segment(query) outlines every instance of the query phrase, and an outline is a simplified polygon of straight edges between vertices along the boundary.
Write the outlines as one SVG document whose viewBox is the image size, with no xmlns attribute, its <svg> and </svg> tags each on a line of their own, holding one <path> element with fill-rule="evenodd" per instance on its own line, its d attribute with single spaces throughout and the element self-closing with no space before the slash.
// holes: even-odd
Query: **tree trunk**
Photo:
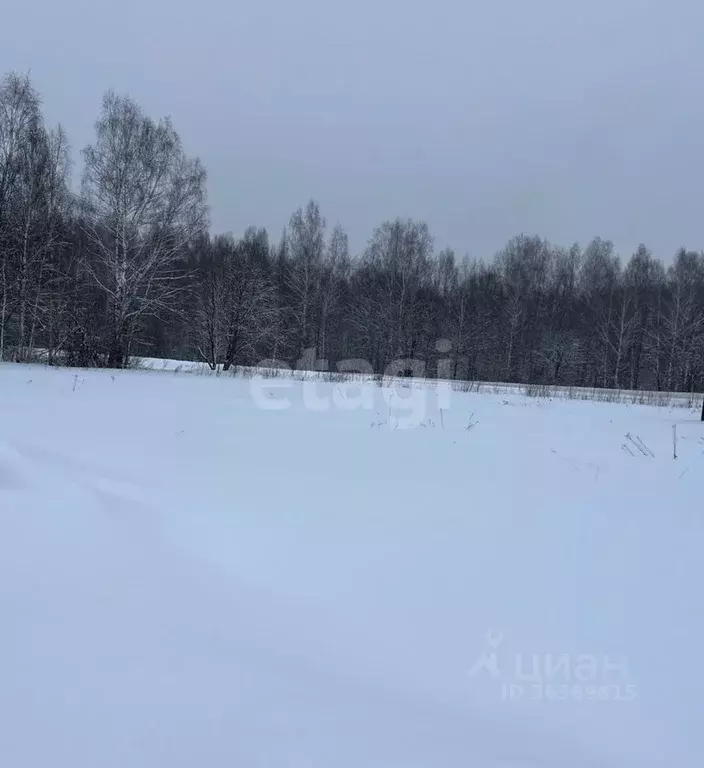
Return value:
<svg viewBox="0 0 704 768">
<path fill-rule="evenodd" d="M 230 338 L 223 366 L 223 371 L 229 371 L 235 361 L 238 351 L 239 333 L 239 329 L 235 329 Z"/>
<path fill-rule="evenodd" d="M 27 305 L 29 258 L 29 245 L 30 219 L 28 214 L 24 229 L 22 251 L 20 262 L 18 285 L 19 311 L 19 322 L 18 343 L 14 358 L 18 361 L 25 361 L 26 337 Z"/>
<path fill-rule="evenodd" d="M 107 366 L 110 368 L 124 368 L 125 358 L 123 339 L 118 334 L 114 339 L 109 352 Z"/>
<path fill-rule="evenodd" d="M 2 296 L 2 306 L 0 306 L 0 361 L 4 361 L 5 335 L 5 326 L 7 307 L 7 292 L 5 268 L 5 259 L 3 256 L 2 269 L 0 272 L 2 279 L 2 287 L 3 291 Z"/>
</svg>

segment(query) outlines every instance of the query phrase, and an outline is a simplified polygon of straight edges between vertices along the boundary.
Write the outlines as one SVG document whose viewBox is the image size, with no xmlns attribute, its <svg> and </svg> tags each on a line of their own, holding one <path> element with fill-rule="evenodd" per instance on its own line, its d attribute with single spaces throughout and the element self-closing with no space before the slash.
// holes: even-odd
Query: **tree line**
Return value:
<svg viewBox="0 0 704 768">
<path fill-rule="evenodd" d="M 188 158 L 170 119 L 152 120 L 131 98 L 106 93 L 91 145 L 84 149 L 79 191 L 71 191 L 70 147 L 62 129 L 46 126 L 39 96 L 28 77 L 9 73 L 0 84 L 0 360 L 27 361 L 42 353 L 51 364 L 123 367 L 136 355 L 200 360 L 226 369 L 273 359 L 293 366 L 338 368 L 355 365 L 379 373 L 401 359 L 403 368 L 433 377 L 442 359 L 442 374 L 456 379 L 680 391 L 704 390 L 704 252 L 681 248 L 667 269 L 643 244 L 623 264 L 610 241 L 596 238 L 584 246 L 559 247 L 538 236 L 518 235 L 489 260 L 470 259 L 447 248 L 437 253 L 427 224 L 401 218 L 378 225 L 361 254 L 350 255 L 347 235 L 341 225 L 329 226 L 315 200 L 294 212 L 282 234 L 273 240 L 264 228 L 249 227 L 241 238 L 209 233 L 206 199 L 206 172 L 198 159 Z"/>
</svg>

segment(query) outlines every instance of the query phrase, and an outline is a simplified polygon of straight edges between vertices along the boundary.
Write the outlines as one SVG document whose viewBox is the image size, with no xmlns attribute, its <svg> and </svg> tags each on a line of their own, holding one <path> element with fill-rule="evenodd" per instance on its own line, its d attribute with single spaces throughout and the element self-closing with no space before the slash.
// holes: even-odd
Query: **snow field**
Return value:
<svg viewBox="0 0 704 768">
<path fill-rule="evenodd" d="M 547 401 L 510 394 L 451 394 L 440 412 L 437 392 L 365 385 L 176 375 L 172 373 L 86 371 L 2 365 L 0 377 L 0 760 L 13 767 L 336 766 L 700 766 L 704 760 L 701 590 L 703 571 L 704 428 L 693 411 L 587 402 Z M 677 459 L 673 458 L 673 424 L 677 425 Z M 607 699 L 595 692 L 611 684 Z"/>
</svg>

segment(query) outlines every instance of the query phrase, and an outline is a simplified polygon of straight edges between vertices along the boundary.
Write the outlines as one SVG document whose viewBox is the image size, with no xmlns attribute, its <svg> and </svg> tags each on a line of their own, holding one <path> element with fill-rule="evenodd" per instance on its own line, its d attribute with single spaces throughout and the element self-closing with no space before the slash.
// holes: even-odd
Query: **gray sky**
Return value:
<svg viewBox="0 0 704 768">
<path fill-rule="evenodd" d="M 30 71 L 44 99 L 46 119 L 65 125 L 80 169 L 79 149 L 90 141 L 104 89 L 132 94 L 152 117 L 170 114 L 190 154 L 199 155 L 207 166 L 213 230 L 241 233 L 248 224 L 265 225 L 276 238 L 293 210 L 314 196 L 330 224 L 339 221 L 347 228 L 354 251 L 362 249 L 375 224 L 398 215 L 427 220 L 439 246 L 488 257 L 515 233 L 537 233 L 565 246 L 597 235 L 612 239 L 627 257 L 642 240 L 666 261 L 680 244 L 704 249 L 704 3 L 698 0 L 484 0 L 357 0 L 338 4 L 332 0 L 119 0 L 39 0 L 5 4 L 0 12 L 0 70 Z"/>
</svg>

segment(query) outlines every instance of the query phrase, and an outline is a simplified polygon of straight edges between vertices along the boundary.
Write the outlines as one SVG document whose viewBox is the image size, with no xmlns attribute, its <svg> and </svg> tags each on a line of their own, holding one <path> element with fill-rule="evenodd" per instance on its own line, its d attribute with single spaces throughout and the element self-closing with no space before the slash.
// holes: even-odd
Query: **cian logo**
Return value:
<svg viewBox="0 0 704 768">
<path fill-rule="evenodd" d="M 485 648 L 469 670 L 469 678 L 485 678 L 497 681 L 502 701 L 536 700 L 544 701 L 632 701 L 636 696 L 636 688 L 631 679 L 628 657 L 621 656 L 614 658 L 604 654 L 591 654 L 518 652 L 512 655 L 500 652 L 505 635 L 500 630 L 489 630 L 484 636 Z"/>
</svg>

